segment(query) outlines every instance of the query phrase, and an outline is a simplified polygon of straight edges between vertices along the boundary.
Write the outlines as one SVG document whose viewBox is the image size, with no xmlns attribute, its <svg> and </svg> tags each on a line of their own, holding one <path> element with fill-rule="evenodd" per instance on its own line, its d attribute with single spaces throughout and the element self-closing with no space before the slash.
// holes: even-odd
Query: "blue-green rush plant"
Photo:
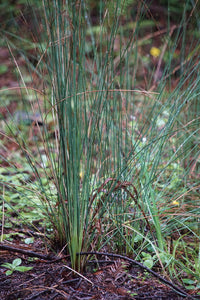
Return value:
<svg viewBox="0 0 200 300">
<path fill-rule="evenodd" d="M 29 177 L 13 163 L 12 156 L 5 159 L 9 173 L 13 169 L 22 174 L 15 183 L 9 178 L 1 176 L 1 181 L 8 189 L 5 194 L 12 190 L 20 198 L 38 207 L 41 215 L 48 224 L 49 239 L 53 240 L 54 249 L 62 249 L 70 254 L 71 263 L 73 268 L 80 271 L 85 263 L 85 256 L 79 256 L 80 252 L 104 249 L 127 254 L 143 261 L 146 253 L 146 257 L 153 257 L 151 264 L 160 264 L 164 272 L 168 269 L 171 276 L 175 274 L 181 279 L 185 273 L 195 276 L 199 276 L 189 263 L 185 266 L 175 250 L 180 236 L 187 231 L 189 237 L 195 237 L 195 243 L 199 245 L 199 231 L 194 221 L 199 219 L 199 200 L 197 194 L 199 188 L 196 179 L 199 168 L 199 55 L 199 39 L 191 43 L 191 48 L 185 52 L 187 29 L 190 20 L 186 18 L 186 8 L 180 25 L 170 30 L 170 17 L 161 52 L 161 58 L 157 60 L 156 78 L 153 76 L 151 67 L 147 78 L 140 73 L 145 74 L 150 58 L 149 54 L 141 54 L 151 41 L 140 34 L 144 32 L 146 14 L 148 7 L 147 3 L 138 4 L 136 18 L 131 24 L 131 28 L 123 26 L 125 19 L 123 7 L 125 1 L 115 1 L 112 8 L 103 1 L 99 1 L 98 26 L 90 16 L 90 10 L 87 1 L 53 1 L 43 0 L 42 5 L 41 21 L 40 25 L 43 29 L 36 44 L 38 53 L 36 66 L 28 61 L 29 70 L 34 84 L 34 76 L 38 76 L 43 85 L 31 87 L 26 81 L 15 58 L 17 35 L 4 32 L 9 49 L 19 75 L 22 104 L 28 120 L 32 124 L 29 132 L 23 133 L 24 127 L 19 124 L 19 118 L 5 121 L 5 126 L 1 133 L 3 137 L 15 143 L 26 160 L 28 171 L 34 174 L 34 179 Z M 174 58 L 179 44 L 181 54 L 178 64 L 174 66 Z M 180 72 L 176 87 L 172 86 L 175 72 Z M 165 65 L 161 67 L 161 59 L 167 54 Z M 26 139 L 27 134 L 31 137 L 34 148 Z M 8 197 L 4 196 L 7 210 L 9 206 Z M 40 119 L 35 118 L 38 112 Z"/>
</svg>

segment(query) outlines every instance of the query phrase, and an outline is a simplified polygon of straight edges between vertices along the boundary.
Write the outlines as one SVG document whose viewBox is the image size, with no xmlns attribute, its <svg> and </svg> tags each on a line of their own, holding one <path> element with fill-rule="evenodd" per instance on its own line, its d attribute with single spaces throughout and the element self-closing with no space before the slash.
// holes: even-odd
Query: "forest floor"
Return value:
<svg viewBox="0 0 200 300">
<path fill-rule="evenodd" d="M 26 245 L 19 240 L 19 235 L 16 235 L 11 243 L 3 243 L 0 245 L 0 299 L 4 300 L 24 299 L 22 300 L 41 299 L 55 300 L 68 299 L 81 299 L 85 300 L 96 299 L 160 299 L 200 299 L 191 293 L 187 296 L 188 292 L 178 285 L 176 286 L 183 292 L 182 296 L 176 291 L 168 285 L 164 283 L 158 278 L 139 266 L 126 261 L 126 259 L 112 257 L 105 255 L 101 257 L 94 255 L 95 259 L 87 261 L 85 270 L 80 274 L 75 274 L 70 268 L 69 257 L 54 257 L 46 249 L 41 237 L 36 238 L 34 243 L 30 245 Z M 30 270 L 25 272 L 14 271 L 10 276 L 6 276 L 6 268 L 1 265 L 6 262 L 12 264 L 15 258 L 20 258 L 23 266 L 34 267 Z M 30 237 L 33 233 L 27 230 L 27 233 L 23 232 L 23 236 Z M 160 278 L 159 270 L 154 270 Z M 2 249 L 5 244 L 8 249 Z M 17 250 L 12 249 L 13 245 Z M 32 256 L 41 256 L 40 258 Z"/>
</svg>

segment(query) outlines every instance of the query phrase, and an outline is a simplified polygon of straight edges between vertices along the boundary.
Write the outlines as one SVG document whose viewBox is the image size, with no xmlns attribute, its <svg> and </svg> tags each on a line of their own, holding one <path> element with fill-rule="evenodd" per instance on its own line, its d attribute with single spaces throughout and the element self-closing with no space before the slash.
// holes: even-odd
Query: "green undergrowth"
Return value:
<svg viewBox="0 0 200 300">
<path fill-rule="evenodd" d="M 200 274 L 199 209 L 199 186 L 198 177 L 200 167 L 199 136 L 199 79 L 199 40 L 187 35 L 192 21 L 190 4 L 182 11 L 179 25 L 171 23 L 170 16 L 166 15 L 166 30 L 162 31 L 155 19 L 148 20 L 149 10 L 148 3 L 132 4 L 137 10 L 137 14 L 128 14 L 127 20 L 124 13 L 132 2 L 115 1 L 112 8 L 100 0 L 98 7 L 91 8 L 86 1 L 78 2 L 68 1 L 64 4 L 56 1 L 44 1 L 40 16 L 34 15 L 34 22 L 37 26 L 36 30 L 32 29 L 34 51 L 30 53 L 23 50 L 23 41 L 18 34 L 11 35 L 3 29 L 4 40 L 9 49 L 19 82 L 17 105 L 18 109 L 14 112 L 10 110 L 10 99 L 3 105 L 7 108 L 6 117 L 1 118 L 1 154 L 0 180 L 2 189 L 1 204 L 2 232 L 16 224 L 18 228 L 28 224 L 34 230 L 45 231 L 46 238 L 45 242 L 56 252 L 62 250 L 70 254 L 72 267 L 79 271 L 83 270 L 87 257 L 76 255 L 82 251 L 104 251 L 125 254 L 141 261 L 150 268 L 159 268 L 164 274 L 176 279 L 189 288 L 198 291 Z M 22 71 L 17 59 L 20 56 L 26 59 L 26 71 Z M 1 90 L 1 98 L 5 100 L 11 91 L 6 87 Z M 1 241 L 13 238 L 2 234 Z M 94 9 L 97 17 L 91 17 Z M 153 40 L 160 35 L 160 39 Z"/>
</svg>

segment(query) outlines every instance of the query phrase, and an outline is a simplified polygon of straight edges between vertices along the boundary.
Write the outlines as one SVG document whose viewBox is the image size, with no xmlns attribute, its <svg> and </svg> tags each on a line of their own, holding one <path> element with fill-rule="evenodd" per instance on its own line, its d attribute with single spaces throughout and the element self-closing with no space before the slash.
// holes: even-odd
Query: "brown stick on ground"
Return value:
<svg viewBox="0 0 200 300">
<path fill-rule="evenodd" d="M 15 248 L 16 247 L 6 245 L 1 243 L 0 246 L 0 250 L 6 250 L 11 252 L 15 252 L 24 254 L 30 257 L 35 257 L 45 260 L 49 260 L 47 261 L 54 259 L 58 259 L 58 257 L 53 257 L 50 255 L 46 255 L 34 252 L 35 251 L 25 250 L 27 249 Z M 59 260 L 61 259 L 63 258 L 59 258 Z"/>
</svg>

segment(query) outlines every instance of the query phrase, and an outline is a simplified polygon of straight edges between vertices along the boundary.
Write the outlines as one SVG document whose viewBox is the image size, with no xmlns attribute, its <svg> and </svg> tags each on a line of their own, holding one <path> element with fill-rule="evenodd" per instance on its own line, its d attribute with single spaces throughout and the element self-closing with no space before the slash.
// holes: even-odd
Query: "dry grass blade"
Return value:
<svg viewBox="0 0 200 300">
<path fill-rule="evenodd" d="M 88 279 L 80 273 L 66 265 L 63 265 L 63 267 L 64 267 L 71 271 L 80 277 L 88 282 L 89 282 L 93 287 L 94 283 Z"/>
</svg>

